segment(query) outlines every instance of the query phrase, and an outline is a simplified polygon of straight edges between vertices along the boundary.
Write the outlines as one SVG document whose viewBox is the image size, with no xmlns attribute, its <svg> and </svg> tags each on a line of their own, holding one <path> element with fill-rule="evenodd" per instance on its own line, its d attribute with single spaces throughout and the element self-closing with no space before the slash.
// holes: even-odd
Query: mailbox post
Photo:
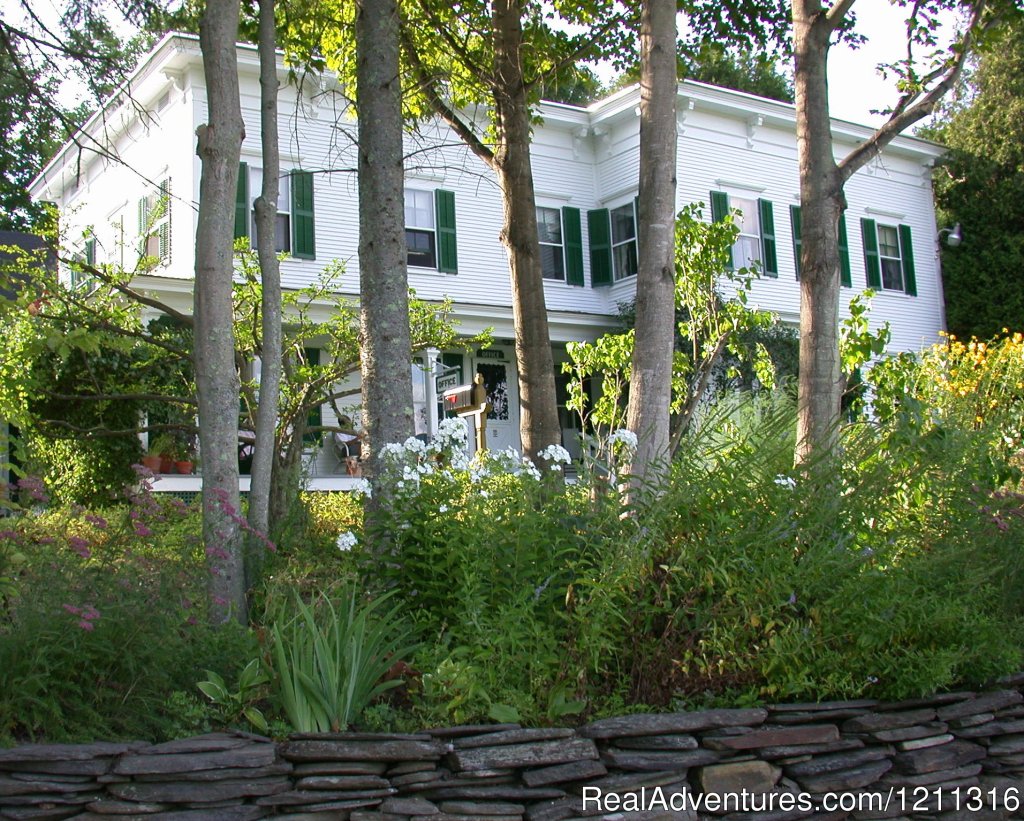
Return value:
<svg viewBox="0 0 1024 821">
<path fill-rule="evenodd" d="M 477 373 L 472 384 L 459 386 L 444 391 L 443 396 L 445 407 L 461 418 L 472 418 L 474 426 L 476 447 L 478 452 L 486 450 L 486 418 L 492 407 L 487 401 L 487 394 L 482 374 Z"/>
</svg>

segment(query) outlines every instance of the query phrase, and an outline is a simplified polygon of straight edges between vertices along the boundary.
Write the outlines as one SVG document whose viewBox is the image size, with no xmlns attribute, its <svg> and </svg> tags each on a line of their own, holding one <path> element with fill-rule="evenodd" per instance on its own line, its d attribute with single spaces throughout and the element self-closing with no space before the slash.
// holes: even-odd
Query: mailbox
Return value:
<svg viewBox="0 0 1024 821">
<path fill-rule="evenodd" d="M 456 386 L 443 392 L 444 405 L 447 410 L 459 416 L 468 415 L 479 412 L 487 402 L 486 390 L 482 383 L 482 379 L 472 384 Z"/>
</svg>

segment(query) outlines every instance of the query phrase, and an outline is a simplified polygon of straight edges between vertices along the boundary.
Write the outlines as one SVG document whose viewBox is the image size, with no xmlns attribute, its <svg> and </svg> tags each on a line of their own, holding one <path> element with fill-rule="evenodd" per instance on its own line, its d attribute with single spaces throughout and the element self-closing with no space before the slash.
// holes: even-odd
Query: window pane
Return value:
<svg viewBox="0 0 1024 821">
<path fill-rule="evenodd" d="M 288 214 L 278 213 L 276 218 L 275 233 L 275 249 L 278 253 L 285 252 L 290 252 L 290 218 Z"/>
<path fill-rule="evenodd" d="M 434 201 L 433 192 L 409 189 L 405 191 L 405 223 L 407 227 L 433 229 L 435 225 L 434 218 Z"/>
<path fill-rule="evenodd" d="M 733 247 L 733 259 L 735 268 L 753 267 L 755 262 L 759 261 L 761 256 L 760 243 L 759 238 L 741 235 Z"/>
<path fill-rule="evenodd" d="M 628 276 L 636 275 L 638 269 L 636 244 L 634 240 L 617 246 L 613 247 L 613 258 L 614 274 L 616 279 L 620 279 Z"/>
<path fill-rule="evenodd" d="M 543 243 L 562 244 L 561 220 L 559 210 L 554 208 L 537 208 L 537 216 L 539 241 Z"/>
<path fill-rule="evenodd" d="M 879 225 L 877 227 L 879 247 L 880 254 L 885 257 L 900 258 L 900 253 L 897 229 L 893 226 Z"/>
<path fill-rule="evenodd" d="M 428 231 L 406 229 L 406 238 L 408 249 L 407 264 L 411 266 L 432 268 L 436 266 L 434 231 Z"/>
<path fill-rule="evenodd" d="M 902 266 L 899 259 L 883 258 L 881 259 L 882 277 L 882 285 L 884 289 L 903 290 Z"/>
<path fill-rule="evenodd" d="M 634 218 L 633 207 L 631 203 L 612 210 L 610 214 L 613 244 L 636 238 L 636 230 Z"/>
<path fill-rule="evenodd" d="M 559 245 L 551 245 L 541 244 L 540 249 L 543 278 L 563 280 L 564 276 L 563 248 Z"/>
</svg>

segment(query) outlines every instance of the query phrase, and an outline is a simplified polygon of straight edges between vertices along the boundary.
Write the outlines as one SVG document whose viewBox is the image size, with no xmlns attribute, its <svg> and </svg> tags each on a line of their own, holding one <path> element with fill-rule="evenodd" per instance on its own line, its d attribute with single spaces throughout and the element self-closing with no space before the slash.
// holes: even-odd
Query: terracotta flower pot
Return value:
<svg viewBox="0 0 1024 821">
<path fill-rule="evenodd" d="M 182 475 L 189 475 L 193 472 L 194 466 L 193 462 L 188 460 L 180 460 L 175 462 L 175 466 L 178 473 Z"/>
<path fill-rule="evenodd" d="M 160 472 L 161 464 L 161 459 L 159 456 L 151 455 L 141 457 L 141 464 L 154 473 Z"/>
<path fill-rule="evenodd" d="M 160 468 L 159 472 L 163 474 L 169 474 L 174 473 L 174 460 L 169 457 L 161 456 L 160 459 Z"/>
</svg>

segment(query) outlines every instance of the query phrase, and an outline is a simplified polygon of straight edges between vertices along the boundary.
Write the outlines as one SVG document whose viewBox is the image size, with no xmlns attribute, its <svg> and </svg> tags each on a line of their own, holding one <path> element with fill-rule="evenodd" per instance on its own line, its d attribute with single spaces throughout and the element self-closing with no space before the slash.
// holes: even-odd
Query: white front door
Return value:
<svg viewBox="0 0 1024 821">
<path fill-rule="evenodd" d="M 479 373 L 483 376 L 491 411 L 488 415 L 486 427 L 487 445 L 490 450 L 498 451 L 508 448 L 520 449 L 519 430 L 519 412 L 517 382 L 514 368 L 511 362 L 488 358 L 474 357 L 472 361 L 471 376 Z"/>
</svg>

